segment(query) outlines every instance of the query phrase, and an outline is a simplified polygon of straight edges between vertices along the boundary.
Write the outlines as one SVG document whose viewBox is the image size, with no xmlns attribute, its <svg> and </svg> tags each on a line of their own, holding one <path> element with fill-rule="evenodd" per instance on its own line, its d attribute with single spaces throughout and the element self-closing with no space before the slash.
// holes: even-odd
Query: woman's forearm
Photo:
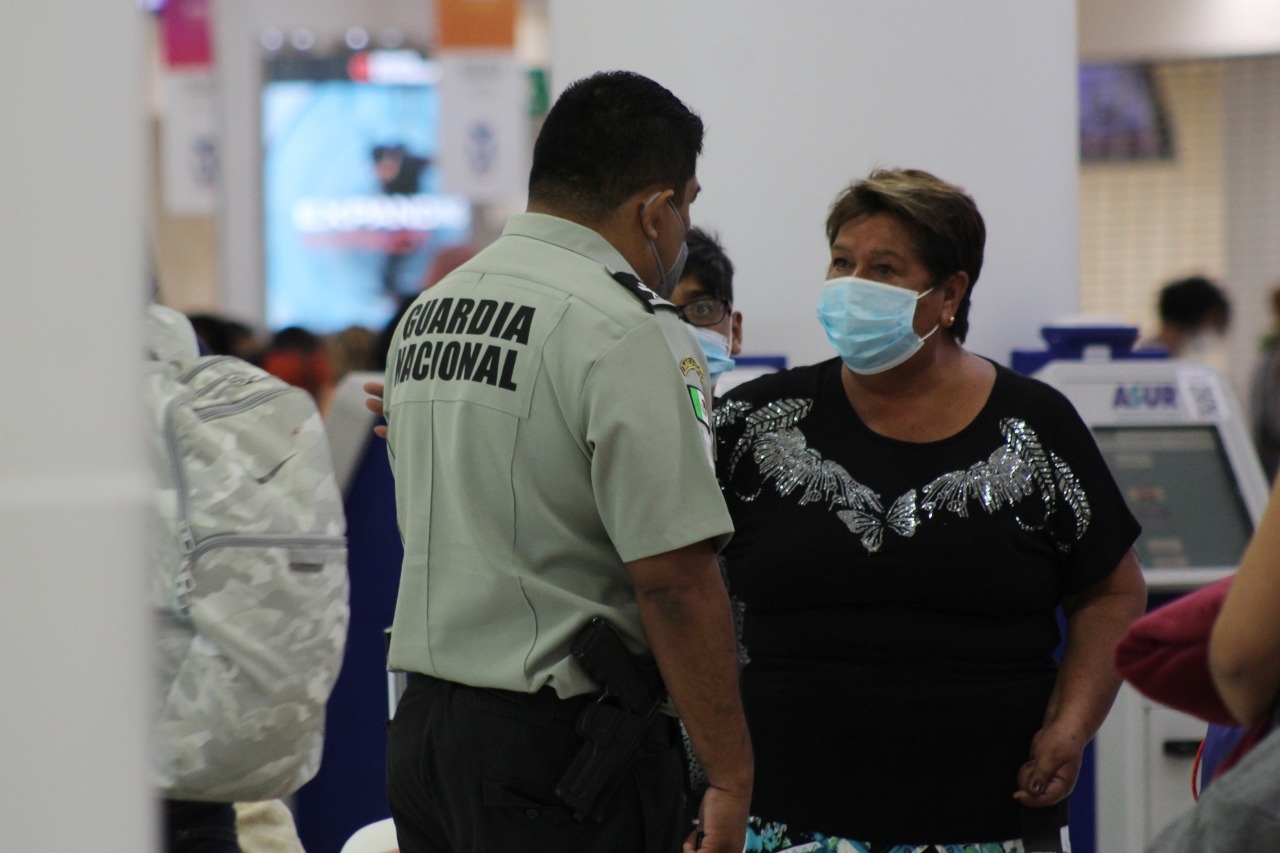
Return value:
<svg viewBox="0 0 1280 853">
<path fill-rule="evenodd" d="M 1225 705 L 1242 725 L 1250 725 L 1272 707 L 1280 690 L 1280 484 L 1272 492 L 1262 519 L 1248 547 L 1211 633 L 1209 648 L 1210 674 Z"/>
<path fill-rule="evenodd" d="M 1135 553 L 1131 549 L 1108 577 L 1088 590 L 1066 602 L 1067 622 L 1066 643 L 1057 681 L 1046 712 L 1045 725 L 1058 724 L 1078 728 L 1086 740 L 1091 739 L 1103 722 L 1113 703 L 1121 681 L 1113 663 L 1113 648 L 1133 621 L 1144 613 L 1147 598 L 1146 585 Z"/>
</svg>

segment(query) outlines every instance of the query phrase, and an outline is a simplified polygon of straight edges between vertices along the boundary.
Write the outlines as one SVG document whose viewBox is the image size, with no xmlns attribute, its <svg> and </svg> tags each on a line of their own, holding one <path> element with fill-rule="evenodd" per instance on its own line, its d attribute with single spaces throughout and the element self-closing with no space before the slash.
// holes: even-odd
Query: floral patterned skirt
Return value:
<svg viewBox="0 0 1280 853">
<path fill-rule="evenodd" d="M 745 853 L 1024 853 L 1023 842 L 1018 839 L 1001 842 L 982 842 L 934 845 L 892 844 L 861 842 L 810 831 L 794 830 L 784 823 L 753 816 L 749 819 Z M 1064 833 L 1064 850 L 1071 850 Z"/>
</svg>

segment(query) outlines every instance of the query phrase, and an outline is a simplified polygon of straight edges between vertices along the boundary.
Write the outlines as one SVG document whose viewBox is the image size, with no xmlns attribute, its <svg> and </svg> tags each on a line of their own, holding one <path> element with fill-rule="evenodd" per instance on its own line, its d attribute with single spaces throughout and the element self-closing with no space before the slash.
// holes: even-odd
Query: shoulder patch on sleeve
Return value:
<svg viewBox="0 0 1280 853">
<path fill-rule="evenodd" d="M 711 417 L 705 396 L 700 387 L 693 385 L 688 385 L 687 387 L 696 420 L 707 429 L 711 429 Z"/>
</svg>

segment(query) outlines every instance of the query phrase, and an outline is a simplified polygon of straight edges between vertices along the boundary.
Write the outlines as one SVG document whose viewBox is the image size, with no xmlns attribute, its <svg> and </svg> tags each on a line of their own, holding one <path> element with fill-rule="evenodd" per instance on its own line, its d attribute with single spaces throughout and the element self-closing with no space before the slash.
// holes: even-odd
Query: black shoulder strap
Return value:
<svg viewBox="0 0 1280 853">
<path fill-rule="evenodd" d="M 635 276 L 630 273 L 619 271 L 611 273 L 612 277 L 640 301 L 648 313 L 654 313 L 656 308 L 663 308 L 669 310 L 674 310 L 674 306 L 660 297 Z"/>
</svg>

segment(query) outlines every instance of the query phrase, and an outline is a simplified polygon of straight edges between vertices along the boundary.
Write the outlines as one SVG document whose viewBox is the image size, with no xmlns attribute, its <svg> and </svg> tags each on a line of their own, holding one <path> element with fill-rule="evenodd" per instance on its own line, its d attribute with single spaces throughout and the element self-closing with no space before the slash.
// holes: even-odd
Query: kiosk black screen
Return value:
<svg viewBox="0 0 1280 853">
<path fill-rule="evenodd" d="M 1178 427 L 1094 427 L 1097 443 L 1143 532 L 1136 545 L 1142 566 L 1149 568 L 1196 568 L 1236 566 L 1254 528 L 1217 430 L 1210 426 Z"/>
</svg>

